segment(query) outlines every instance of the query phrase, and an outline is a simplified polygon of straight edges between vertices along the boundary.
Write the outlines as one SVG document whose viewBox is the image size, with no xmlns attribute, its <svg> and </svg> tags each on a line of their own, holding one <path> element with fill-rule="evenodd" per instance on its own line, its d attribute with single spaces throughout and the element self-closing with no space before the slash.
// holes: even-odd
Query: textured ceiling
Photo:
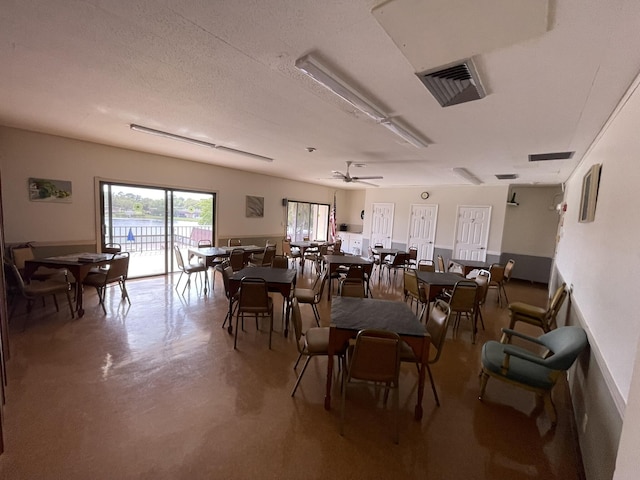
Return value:
<svg viewBox="0 0 640 480">
<path fill-rule="evenodd" d="M 379 186 L 466 184 L 450 169 L 464 166 L 486 184 L 557 184 L 567 179 L 640 69 L 640 1 L 620 0 L 613 5 L 605 0 L 522 1 L 488 0 L 478 10 L 476 0 L 393 0 L 380 6 L 378 1 L 352 0 L 236 0 L 232 2 L 136 0 L 25 0 L 6 2 L 0 10 L 0 62 L 2 69 L 0 96 L 0 124 L 349 189 L 363 186 L 329 179 L 332 170 L 344 171 L 346 161 L 368 164 L 364 169 L 351 168 L 351 175 L 382 175 Z M 414 148 L 294 68 L 295 60 L 311 52 L 354 88 L 381 107 L 390 116 L 431 143 L 427 148 Z M 414 73 L 459 56 L 472 56 L 488 96 L 479 101 L 441 108 Z M 270 163 L 129 130 L 133 123 L 274 158 Z M 527 154 L 575 150 L 573 159 L 529 164 Z M 517 180 L 497 180 L 495 174 L 517 173 Z"/>
</svg>

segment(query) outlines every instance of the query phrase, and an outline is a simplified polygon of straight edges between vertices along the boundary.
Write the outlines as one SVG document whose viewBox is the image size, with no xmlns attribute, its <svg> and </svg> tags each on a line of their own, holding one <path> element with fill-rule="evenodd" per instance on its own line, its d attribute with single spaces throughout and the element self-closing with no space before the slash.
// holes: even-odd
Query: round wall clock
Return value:
<svg viewBox="0 0 640 480">
<path fill-rule="evenodd" d="M 363 210 L 362 209 L 360 215 L 361 219 L 364 219 L 365 211 Z"/>
<path fill-rule="evenodd" d="M 428 194 L 430 193 L 426 192 L 427 191 L 421 193 L 421 198 L 424 200 L 428 199 L 430 195 Z"/>
</svg>

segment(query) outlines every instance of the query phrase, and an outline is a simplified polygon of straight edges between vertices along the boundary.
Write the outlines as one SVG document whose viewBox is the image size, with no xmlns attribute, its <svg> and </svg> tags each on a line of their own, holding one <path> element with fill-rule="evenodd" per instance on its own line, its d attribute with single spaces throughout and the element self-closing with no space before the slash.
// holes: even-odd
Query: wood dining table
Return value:
<svg viewBox="0 0 640 480">
<path fill-rule="evenodd" d="M 424 393 L 425 372 L 429 357 L 430 338 L 424 326 L 405 302 L 367 298 L 338 297 L 332 301 L 331 310 L 331 320 L 329 340 L 326 385 L 324 406 L 327 411 L 331 408 L 331 392 L 333 380 L 333 356 L 345 350 L 350 339 L 356 337 L 359 331 L 365 329 L 379 329 L 398 333 L 403 341 L 410 346 L 419 362 L 418 375 L 417 401 L 414 412 L 414 418 L 419 421 L 423 415 L 422 401 Z"/>
<path fill-rule="evenodd" d="M 331 300 L 332 296 L 332 288 L 331 275 L 335 273 L 340 266 L 362 265 L 364 273 L 370 277 L 372 272 L 373 262 L 370 260 L 354 255 L 325 255 L 324 259 L 327 265 L 329 277 L 328 294 L 328 300 Z"/>
<path fill-rule="evenodd" d="M 73 276 L 76 283 L 76 310 L 78 317 L 82 317 L 85 312 L 83 306 L 83 282 L 93 267 L 94 268 L 108 264 L 113 256 L 112 254 L 78 253 L 73 254 L 28 260 L 25 261 L 24 273 L 25 278 L 29 278 L 36 271 L 38 267 L 43 267 L 61 269 L 67 269 Z"/>
<path fill-rule="evenodd" d="M 290 316 L 291 297 L 296 285 L 297 273 L 296 269 L 290 269 L 256 266 L 258 267 L 246 267 L 236 272 L 229 277 L 229 318 L 232 318 L 233 298 L 239 290 L 241 286 L 242 279 L 246 277 L 265 279 L 269 291 L 278 292 L 283 296 L 284 301 L 283 312 L 285 316 L 285 321 L 284 336 L 288 337 L 288 328 Z M 229 334 L 233 332 L 232 323 L 230 320 L 228 330 Z"/>
</svg>

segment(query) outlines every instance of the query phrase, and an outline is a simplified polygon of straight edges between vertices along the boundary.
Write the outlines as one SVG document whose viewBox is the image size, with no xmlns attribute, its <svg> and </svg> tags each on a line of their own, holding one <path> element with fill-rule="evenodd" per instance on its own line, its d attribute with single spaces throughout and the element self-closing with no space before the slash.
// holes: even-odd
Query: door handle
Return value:
<svg viewBox="0 0 640 480">
<path fill-rule="evenodd" d="M 480 247 L 480 250 L 485 250 L 485 247 Z"/>
</svg>

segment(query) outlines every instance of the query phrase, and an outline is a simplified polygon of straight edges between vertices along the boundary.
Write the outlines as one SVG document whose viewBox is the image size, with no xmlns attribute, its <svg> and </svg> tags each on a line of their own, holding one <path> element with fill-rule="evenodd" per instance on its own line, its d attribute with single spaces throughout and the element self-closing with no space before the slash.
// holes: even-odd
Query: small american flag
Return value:
<svg viewBox="0 0 640 480">
<path fill-rule="evenodd" d="M 334 191 L 334 194 L 333 205 L 330 212 L 329 223 L 331 237 L 331 241 L 335 241 L 336 239 L 336 195 Z"/>
</svg>

